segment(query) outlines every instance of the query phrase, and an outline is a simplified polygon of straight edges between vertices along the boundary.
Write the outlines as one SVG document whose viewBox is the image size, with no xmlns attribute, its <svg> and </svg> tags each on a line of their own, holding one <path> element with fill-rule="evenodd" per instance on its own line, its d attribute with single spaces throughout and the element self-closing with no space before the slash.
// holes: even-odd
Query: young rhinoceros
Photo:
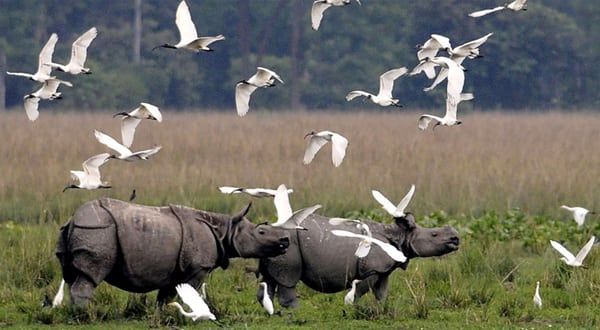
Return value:
<svg viewBox="0 0 600 330">
<path fill-rule="evenodd" d="M 257 258 L 277 256 L 284 253 L 289 244 L 289 234 L 286 230 L 266 225 L 255 225 L 245 218 L 251 204 L 238 214 L 233 216 L 207 212 L 181 206 L 153 207 L 143 206 L 106 198 L 88 202 L 80 207 L 69 222 L 61 228 L 56 250 L 56 254 L 61 263 L 64 281 L 69 284 L 72 302 L 79 307 L 85 306 L 96 288 L 103 280 L 126 291 L 143 293 L 159 289 L 158 302 L 162 304 L 171 300 L 176 295 L 175 286 L 181 283 L 188 283 L 196 288 L 209 272 L 218 267 L 227 268 L 230 257 Z"/>
<path fill-rule="evenodd" d="M 277 292 L 280 304 L 285 307 L 297 307 L 298 301 L 295 290 L 296 284 L 301 281 L 314 290 L 326 293 L 335 293 L 349 288 L 354 279 L 362 280 L 356 287 L 356 300 L 372 288 L 377 300 L 382 300 L 387 295 L 388 277 L 398 267 L 406 269 L 410 258 L 440 256 L 457 250 L 459 243 L 458 233 L 450 226 L 439 228 L 423 228 L 416 224 L 413 215 L 409 213 L 403 217 L 395 218 L 395 223 L 390 225 L 368 221 L 362 221 L 370 227 L 373 237 L 390 244 L 401 250 L 408 259 L 403 263 L 397 262 L 376 246 L 372 246 L 368 255 L 363 258 L 356 258 L 355 253 L 360 240 L 336 236 L 331 233 L 332 230 L 341 229 L 360 234 L 355 222 L 334 226 L 329 223 L 329 218 L 318 215 L 313 215 L 306 219 L 301 225 L 308 230 L 292 232 L 290 246 L 285 254 L 275 257 L 260 259 L 259 270 L 268 286 L 271 298 Z"/>
</svg>

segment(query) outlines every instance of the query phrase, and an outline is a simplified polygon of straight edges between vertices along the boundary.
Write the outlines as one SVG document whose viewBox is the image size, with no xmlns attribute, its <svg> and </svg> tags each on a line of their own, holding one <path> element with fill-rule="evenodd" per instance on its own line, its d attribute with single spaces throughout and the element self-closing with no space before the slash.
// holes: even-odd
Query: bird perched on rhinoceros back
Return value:
<svg viewBox="0 0 600 330">
<path fill-rule="evenodd" d="M 280 304 L 285 307 L 296 307 L 298 303 L 295 287 L 300 280 L 311 288 L 324 293 L 333 293 L 348 289 L 354 279 L 362 280 L 356 287 L 355 299 L 357 300 L 371 288 L 379 301 L 387 295 L 388 276 L 397 268 L 406 269 L 411 258 L 440 256 L 457 250 L 459 245 L 458 232 L 449 226 L 438 228 L 425 228 L 416 224 L 413 215 L 409 213 L 402 217 L 396 217 L 394 224 L 384 224 L 365 220 L 372 232 L 372 236 L 401 250 L 408 260 L 398 263 L 379 248 L 372 249 L 366 257 L 359 258 L 354 255 L 360 240 L 334 236 L 331 231 L 337 229 L 341 229 L 356 233 L 361 233 L 355 222 L 349 221 L 344 225 L 333 225 L 329 223 L 330 218 L 314 214 L 303 221 L 302 226 L 308 230 L 291 232 L 290 246 L 285 254 L 276 257 L 262 258 L 259 264 L 259 271 L 270 289 L 269 294 L 277 293 Z"/>
<path fill-rule="evenodd" d="M 103 281 L 127 291 L 142 293 L 159 289 L 157 300 L 162 304 L 171 301 L 176 295 L 175 287 L 184 281 L 195 288 L 216 267 L 227 268 L 230 258 L 264 258 L 283 254 L 289 245 L 289 231 L 266 225 L 255 225 L 245 218 L 251 204 L 235 215 L 218 214 L 175 205 L 160 207 L 143 206 L 106 198 L 87 202 L 78 209 L 68 223 L 61 228 L 57 244 L 56 254 L 61 264 L 64 281 L 69 284 L 71 300 L 76 306 L 85 306 L 92 296 L 94 289 Z"/>
</svg>

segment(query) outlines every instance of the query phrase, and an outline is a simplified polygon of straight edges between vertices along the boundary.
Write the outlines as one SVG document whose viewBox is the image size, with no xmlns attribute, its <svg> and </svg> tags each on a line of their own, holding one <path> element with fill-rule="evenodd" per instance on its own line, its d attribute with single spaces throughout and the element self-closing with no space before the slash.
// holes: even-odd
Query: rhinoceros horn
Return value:
<svg viewBox="0 0 600 330">
<path fill-rule="evenodd" d="M 245 208 L 237 214 L 232 217 L 232 221 L 234 224 L 242 220 L 244 217 L 249 211 L 252 205 L 252 202 L 249 202 Z"/>
</svg>

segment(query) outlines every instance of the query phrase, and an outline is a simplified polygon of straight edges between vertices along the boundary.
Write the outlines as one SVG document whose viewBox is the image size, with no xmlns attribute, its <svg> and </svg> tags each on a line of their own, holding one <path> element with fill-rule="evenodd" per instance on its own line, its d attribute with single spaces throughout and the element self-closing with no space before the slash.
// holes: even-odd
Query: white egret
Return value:
<svg viewBox="0 0 600 330">
<path fill-rule="evenodd" d="M 587 214 L 595 214 L 595 212 L 594 211 L 590 211 L 582 207 L 570 207 L 566 205 L 562 205 L 561 208 L 570 211 L 572 214 L 573 218 L 579 227 L 583 226 L 586 218 Z"/>
<path fill-rule="evenodd" d="M 289 229 L 305 229 L 299 225 L 311 214 L 321 207 L 319 204 L 293 212 L 288 197 L 288 190 L 284 184 L 281 184 L 276 191 L 274 198 L 274 203 L 277 213 L 277 221 L 271 225 L 275 227 L 279 227 Z"/>
<path fill-rule="evenodd" d="M 92 27 L 73 42 L 71 52 L 71 57 L 69 63 L 65 65 L 54 63 L 50 61 L 46 62 L 45 64 L 60 71 L 69 73 L 73 75 L 82 74 L 80 73 L 89 74 L 93 72 L 88 68 L 84 67 L 87 56 L 87 49 L 98 34 L 96 27 Z"/>
<path fill-rule="evenodd" d="M 419 73 L 424 71 L 426 75 L 429 79 L 433 79 L 435 76 L 435 65 L 432 63 L 424 61 L 426 59 L 435 57 L 440 49 L 448 51 L 451 47 L 449 38 L 438 34 L 431 34 L 430 38 L 422 45 L 416 45 L 419 50 L 417 53 L 417 57 L 420 62 L 411 72 L 410 75 L 415 75 Z"/>
<path fill-rule="evenodd" d="M 335 226 L 346 223 L 355 223 L 357 228 L 361 230 L 362 234 L 367 236 L 370 238 L 373 236 L 367 224 L 359 220 L 352 219 L 336 218 L 331 218 L 329 221 L 330 224 Z M 355 256 L 359 258 L 366 257 L 370 251 L 371 247 L 371 241 L 367 239 L 361 240 L 355 252 Z"/>
<path fill-rule="evenodd" d="M 74 184 L 67 186 L 63 189 L 63 192 L 69 189 L 86 189 L 90 190 L 97 189 L 106 189 L 111 188 L 108 182 L 102 182 L 99 167 L 106 163 L 111 156 L 107 153 L 103 153 L 91 157 L 82 163 L 83 171 L 76 171 L 72 170 L 70 171 L 72 179 L 78 181 L 78 184 Z"/>
<path fill-rule="evenodd" d="M 355 299 L 356 289 L 356 285 L 361 282 L 361 280 L 355 279 L 352 281 L 351 288 L 344 298 L 344 303 L 347 305 L 353 305 Z"/>
<path fill-rule="evenodd" d="M 259 301 L 263 307 L 267 312 L 269 315 L 273 315 L 274 311 L 274 308 L 273 303 L 268 293 L 268 286 L 266 282 L 262 282 L 258 285 L 260 285 L 262 289 L 259 293 L 258 297 Z"/>
<path fill-rule="evenodd" d="M 454 48 L 447 49 L 450 55 L 450 59 L 452 60 L 460 66 L 467 57 L 471 59 L 482 57 L 479 53 L 479 47 L 488 40 L 488 39 L 493 33 L 488 34 L 475 40 L 470 41 Z M 440 83 L 445 80 L 448 75 L 448 68 L 442 67 L 431 86 L 424 88 L 424 91 L 429 91 L 433 89 Z"/>
<path fill-rule="evenodd" d="M 332 161 L 335 167 L 340 166 L 345 156 L 347 145 L 348 147 L 348 140 L 340 134 L 329 131 L 322 131 L 317 133 L 313 131 L 307 134 L 306 134 L 304 138 L 310 137 L 310 141 L 306 149 L 303 161 L 304 164 L 310 164 L 319 150 L 326 144 L 331 141 L 332 147 Z"/>
<path fill-rule="evenodd" d="M 55 296 L 52 301 L 52 308 L 55 308 L 61 305 L 63 301 L 64 297 L 64 290 L 65 280 L 63 279 L 61 279 L 61 284 L 60 282 L 59 288 Z"/>
<path fill-rule="evenodd" d="M 126 161 L 147 160 L 151 156 L 159 152 L 162 146 L 156 146 L 150 149 L 143 150 L 141 151 L 133 152 L 123 145 L 111 137 L 97 130 L 94 130 L 94 134 L 97 140 L 102 144 L 118 153 L 109 157 L 114 158 Z"/>
<path fill-rule="evenodd" d="M 561 260 L 570 266 L 577 267 L 581 267 L 584 260 L 592 248 L 595 241 L 595 236 L 592 236 L 591 238 L 578 253 L 577 256 L 575 256 L 563 246 L 559 243 L 555 241 L 551 240 L 550 242 L 553 248 L 559 252 L 562 255 Z"/>
<path fill-rule="evenodd" d="M 369 241 L 374 244 L 378 246 L 387 254 L 394 260 L 400 262 L 405 262 L 407 259 L 403 252 L 399 250 L 391 244 L 387 243 L 373 237 L 370 237 L 366 235 L 356 234 L 348 231 L 340 230 L 333 230 L 330 232 L 334 235 L 342 237 L 355 238 Z"/>
<path fill-rule="evenodd" d="M 261 188 L 246 188 L 226 186 L 222 186 L 218 188 L 222 194 L 230 194 L 245 193 L 251 196 L 260 198 L 265 197 L 274 197 L 277 190 L 273 189 Z M 287 189 L 288 193 L 293 193 L 293 189 Z"/>
<path fill-rule="evenodd" d="M 51 100 L 58 99 L 62 98 L 61 93 L 57 91 L 61 83 L 67 86 L 72 87 L 72 83 L 53 78 L 47 80 L 43 83 L 42 87 L 35 92 L 24 96 L 24 106 L 27 116 L 30 121 L 35 121 L 39 116 L 39 101 L 43 99 L 46 100 Z"/>
<path fill-rule="evenodd" d="M 394 86 L 394 81 L 403 75 L 408 71 L 404 66 L 400 68 L 394 69 L 388 71 L 384 73 L 380 76 L 380 85 L 378 94 L 374 95 L 365 91 L 357 90 L 352 91 L 347 94 L 346 99 L 348 102 L 359 96 L 365 97 L 371 100 L 372 102 L 381 106 L 388 106 L 392 105 L 398 107 L 402 107 L 398 99 L 394 99 L 392 95 L 392 91 Z"/>
<path fill-rule="evenodd" d="M 421 115 L 418 121 L 418 128 L 421 130 L 425 130 L 428 126 L 431 121 L 434 120 L 436 121 L 434 128 L 439 125 L 446 126 L 450 126 L 459 125 L 463 122 L 457 120 L 457 104 L 454 104 L 447 99 L 446 102 L 446 111 L 444 117 L 439 117 L 434 115 L 426 114 Z M 470 100 L 474 98 L 473 94 L 469 93 L 462 93 L 459 102 L 467 100 Z"/>
<path fill-rule="evenodd" d="M 376 201 L 382 205 L 382 208 L 395 218 L 400 217 L 404 217 L 406 208 L 410 202 L 414 194 L 415 190 L 415 186 L 416 185 L 412 184 L 408 192 L 403 198 L 398 205 L 395 205 L 381 193 L 376 190 L 371 190 L 372 194 Z"/>
<path fill-rule="evenodd" d="M 167 305 L 173 306 L 179 309 L 180 313 L 185 316 L 192 318 L 193 321 L 199 320 L 216 320 L 215 316 L 210 310 L 208 306 L 198 292 L 190 285 L 186 283 L 176 285 L 177 292 L 184 304 L 186 304 L 191 310 L 191 312 L 186 312 L 180 304 L 176 302 L 172 302 Z"/>
<path fill-rule="evenodd" d="M 199 53 L 201 51 L 214 51 L 207 46 L 217 41 L 225 40 L 225 36 L 221 35 L 206 37 L 199 37 L 194 23 L 191 18 L 191 15 L 188 7 L 185 1 L 181 1 L 177 8 L 175 21 L 180 35 L 180 41 L 176 44 L 165 44 L 154 47 L 153 50 L 159 47 L 177 49 L 185 49 Z"/>
<path fill-rule="evenodd" d="M 248 79 L 240 81 L 236 84 L 235 91 L 236 110 L 239 116 L 241 117 L 245 116 L 249 109 L 250 95 L 258 88 L 266 88 L 275 86 L 275 80 L 277 80 L 283 84 L 284 83 L 280 76 L 275 72 L 269 69 L 262 67 L 257 67 L 256 73 Z"/>
<path fill-rule="evenodd" d="M 54 50 L 58 37 L 56 33 L 53 33 L 47 42 L 42 49 L 39 55 L 38 64 L 38 71 L 34 74 L 15 72 L 5 72 L 9 75 L 20 76 L 25 77 L 31 80 L 37 81 L 43 83 L 47 80 L 57 78 L 50 75 L 52 68 L 45 64 L 52 61 L 52 57 Z"/>
<path fill-rule="evenodd" d="M 135 109 L 129 112 L 121 112 L 112 116 L 114 117 L 122 115 L 121 130 L 123 145 L 128 148 L 130 147 L 133 141 L 136 128 L 143 119 L 155 120 L 162 123 L 162 115 L 158 107 L 154 105 L 147 103 L 141 102 L 139 106 Z"/>
<path fill-rule="evenodd" d="M 434 57 L 425 59 L 427 61 L 439 65 L 448 69 L 447 98 L 453 105 L 457 105 L 462 99 L 461 94 L 464 86 L 465 76 L 464 72 L 461 66 L 449 58 L 445 57 Z"/>
<path fill-rule="evenodd" d="M 540 282 L 538 281 L 536 282 L 536 286 L 535 293 L 533 299 L 534 305 L 541 309 L 542 307 L 542 300 L 540 294 Z"/>
<path fill-rule="evenodd" d="M 469 16 L 471 17 L 475 17 L 475 18 L 483 16 L 499 11 L 506 9 L 509 9 L 515 11 L 527 10 L 527 3 L 526 5 L 527 0 L 515 0 L 513 1 L 505 4 L 491 9 L 482 10 L 470 13 Z"/>
<path fill-rule="evenodd" d="M 348 5 L 352 2 L 349 0 L 317 0 L 313 2 L 311 10 L 311 23 L 312 27 L 315 31 L 318 30 L 325 11 L 332 6 L 343 6 Z M 361 5 L 360 0 L 356 0 L 359 5 Z"/>
</svg>

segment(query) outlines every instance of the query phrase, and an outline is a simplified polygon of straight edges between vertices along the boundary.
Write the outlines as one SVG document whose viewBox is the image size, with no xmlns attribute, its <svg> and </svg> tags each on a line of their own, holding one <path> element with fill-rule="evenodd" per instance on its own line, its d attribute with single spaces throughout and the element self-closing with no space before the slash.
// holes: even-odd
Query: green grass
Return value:
<svg viewBox="0 0 600 330">
<path fill-rule="evenodd" d="M 228 270 L 215 270 L 207 281 L 210 301 L 221 325 L 235 328 L 323 328 L 327 327 L 416 329 L 488 328 L 598 328 L 600 324 L 600 253 L 592 251 L 586 262 L 590 269 L 573 269 L 563 265 L 548 243 L 549 239 L 570 238 L 564 243 L 572 250 L 578 249 L 599 226 L 590 222 L 581 230 L 576 230 L 571 222 L 527 215 L 515 209 L 503 214 L 492 212 L 478 218 L 467 217 L 455 218 L 438 213 L 418 219 L 424 226 L 435 226 L 448 223 L 460 230 L 463 241 L 459 251 L 445 257 L 412 260 L 407 271 L 397 270 L 392 274 L 388 299 L 378 304 L 372 295 L 365 296 L 353 307 L 342 305 L 345 292 L 324 295 L 299 284 L 300 308 L 292 310 L 282 310 L 281 314 L 268 318 L 254 298 L 258 282 L 253 274 L 245 273 L 244 266 L 254 266 L 255 261 L 236 259 Z M 183 327 L 216 328 L 215 324 L 208 322 L 194 323 L 178 315 L 174 309 L 158 310 L 155 306 L 155 292 L 144 295 L 127 293 L 104 283 L 99 286 L 87 311 L 83 313 L 72 310 L 68 303 L 55 310 L 40 306 L 45 296 L 53 297 L 61 277 L 58 262 L 54 256 L 54 244 L 59 226 L 53 222 L 27 225 L 5 222 L 0 227 L 0 258 L 3 262 L 0 271 L 0 326 L 32 328 L 50 325 L 61 328 L 126 328 Z M 544 303 L 544 309 L 534 308 L 532 300 L 536 280 L 542 283 L 541 292 Z M 385 221 L 385 217 L 379 209 L 347 214 Z"/>
</svg>

